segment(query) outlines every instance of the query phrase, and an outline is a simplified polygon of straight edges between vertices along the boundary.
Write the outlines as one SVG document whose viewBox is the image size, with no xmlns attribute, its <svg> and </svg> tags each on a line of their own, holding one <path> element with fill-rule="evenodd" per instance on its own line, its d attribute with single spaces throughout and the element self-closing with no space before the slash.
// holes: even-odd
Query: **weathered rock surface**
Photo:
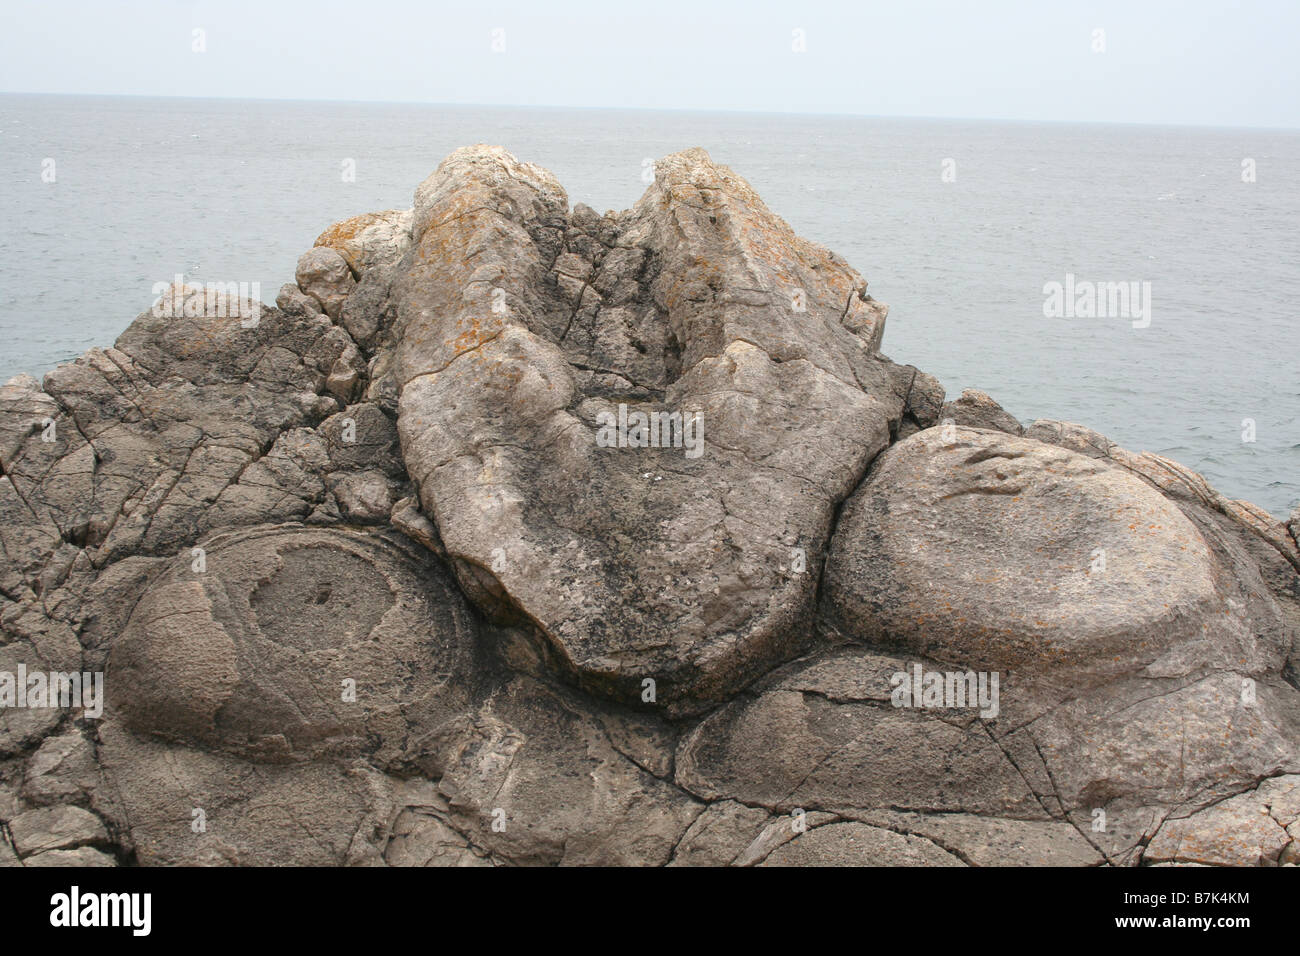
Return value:
<svg viewBox="0 0 1300 956">
<path fill-rule="evenodd" d="M 325 753 L 364 755 L 383 767 L 409 762 L 415 755 L 402 749 L 466 711 L 474 681 L 475 638 L 466 607 L 432 557 L 401 537 L 283 526 L 230 533 L 202 541 L 203 569 L 184 559 L 154 577 L 108 655 L 109 712 L 138 732 L 273 762 L 306 759 Z"/>
<path fill-rule="evenodd" d="M 1016 435 L 1024 435 L 1024 427 L 987 394 L 977 389 L 965 389 L 957 400 L 943 404 L 939 416 L 941 423 L 951 421 L 955 425 L 1001 431 Z"/>
<path fill-rule="evenodd" d="M 1198 863 L 1208 865 L 1247 866 L 1296 862 L 1295 825 L 1300 818 L 1300 777 L 1290 775 L 1266 779 L 1252 792 L 1243 793 L 1192 814 L 1171 816 L 1154 836 L 1145 853 L 1146 860 L 1153 863 Z M 1284 851 L 1289 851 L 1285 860 L 1279 860 Z"/>
<path fill-rule="evenodd" d="M 65 850 L 95 843 L 107 843 L 108 836 L 104 826 L 94 814 L 73 806 L 58 806 L 27 811 L 9 820 L 8 827 L 13 846 L 21 858 L 52 850 Z"/>
<path fill-rule="evenodd" d="M 1024 778 L 979 722 L 966 715 L 891 707 L 890 676 L 906 667 L 905 660 L 843 649 L 794 664 L 700 722 L 685 735 L 677 755 L 677 779 L 687 789 L 711 799 L 725 797 L 787 813 L 802 807 L 829 810 L 897 809 L 946 813 L 965 811 L 987 815 L 1034 819 L 1047 817 Z"/>
<path fill-rule="evenodd" d="M 824 596 L 827 621 L 851 638 L 973 668 L 1036 681 L 1053 680 L 1073 692 L 1130 673 L 1180 677 L 1199 667 L 1235 667 L 1250 675 L 1279 670 L 1290 645 L 1282 613 L 1265 589 L 1254 590 L 1221 565 L 1197 528 L 1176 505 L 1128 471 L 1059 447 L 983 429 L 929 429 L 896 444 L 877 461 L 870 476 L 844 507 L 827 569 Z"/>
<path fill-rule="evenodd" d="M 492 146 L 457 150 L 416 191 L 411 209 L 360 215 L 325 230 L 271 307 L 180 288 L 135 320 L 114 346 L 0 388 L 0 866 L 229 865 L 1284 865 L 1300 862 L 1300 513 L 1287 525 L 1159 455 L 1131 453 L 1081 425 L 1040 420 L 1025 428 L 981 391 L 947 402 L 936 378 L 880 354 L 886 312 L 847 263 L 793 233 L 736 174 L 695 149 L 661 159 L 644 198 L 623 214 L 573 207 L 552 175 Z M 19 671 L 102 674 L 107 699 L 18 707 L 3 681 Z M 699 430 L 642 445 L 636 414 L 676 413 Z"/>
<path fill-rule="evenodd" d="M 93 743 L 78 729 L 64 734 L 47 737 L 28 760 L 21 793 L 28 802 L 38 805 L 79 804 L 89 802 L 99 782 L 99 771 Z"/>
<path fill-rule="evenodd" d="M 924 838 L 854 822 L 837 822 L 808 830 L 774 850 L 760 866 L 962 866 L 958 859 Z"/>
<path fill-rule="evenodd" d="M 434 517 L 462 586 L 481 607 L 501 620 L 526 619 L 543 633 L 585 688 L 636 702 L 651 679 L 659 701 L 679 713 L 716 703 L 803 643 L 834 508 L 854 486 L 904 413 L 902 378 L 877 352 L 884 311 L 865 296 L 863 280 L 831 253 L 797 238 L 740 179 L 697 149 L 660 162 L 654 184 L 633 210 L 619 217 L 568 212 L 564 191 L 549 174 L 496 149 L 455 152 L 416 192 L 413 251 L 396 278 L 397 324 L 388 370 L 400 392 L 398 422 L 406 462 L 426 513 Z M 600 447 L 599 416 L 618 418 L 620 405 L 634 412 L 666 412 L 701 421 L 700 447 Z"/>
<path fill-rule="evenodd" d="M 367 271 L 377 266 L 381 268 L 395 263 L 403 257 L 412 244 L 411 233 L 413 210 L 391 210 L 383 212 L 360 215 L 336 224 L 323 232 L 316 240 L 315 247 L 328 247 L 341 255 L 355 276 L 359 278 Z"/>
<path fill-rule="evenodd" d="M 315 300 L 331 319 L 338 320 L 345 300 L 356 286 L 348 260 L 334 248 L 327 246 L 318 246 L 300 256 L 296 271 L 296 279 L 303 292 Z"/>
</svg>

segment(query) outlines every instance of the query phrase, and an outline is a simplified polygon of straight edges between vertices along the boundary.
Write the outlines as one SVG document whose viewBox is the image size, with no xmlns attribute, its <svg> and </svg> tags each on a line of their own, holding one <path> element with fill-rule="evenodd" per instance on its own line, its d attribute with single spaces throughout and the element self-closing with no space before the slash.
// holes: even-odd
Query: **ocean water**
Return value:
<svg viewBox="0 0 1300 956">
<path fill-rule="evenodd" d="M 739 171 L 796 231 L 840 253 L 867 278 L 872 295 L 891 306 L 883 351 L 938 376 L 953 398 L 966 386 L 984 389 L 1021 420 L 1058 418 L 1087 424 L 1128 448 L 1165 454 L 1205 474 L 1220 490 L 1286 517 L 1300 496 L 1300 131 L 1041 124 L 813 116 L 326 103 L 0 95 L 0 382 L 21 371 L 39 375 L 94 345 L 108 345 L 152 300 L 152 286 L 182 272 L 189 281 L 258 281 L 265 302 L 291 277 L 298 257 L 331 222 L 366 211 L 409 207 L 414 187 L 457 145 L 492 142 L 553 171 L 576 201 L 602 210 L 627 208 L 643 191 L 646 160 L 693 145 Z M 1126 317 L 1045 317 L 1044 285 L 1077 281 L 1150 283 L 1150 324 L 1140 329 Z M 1243 160 L 1253 160 L 1256 181 L 1243 183 Z M 1242 441 L 1247 419 L 1254 423 L 1254 442 Z"/>
</svg>

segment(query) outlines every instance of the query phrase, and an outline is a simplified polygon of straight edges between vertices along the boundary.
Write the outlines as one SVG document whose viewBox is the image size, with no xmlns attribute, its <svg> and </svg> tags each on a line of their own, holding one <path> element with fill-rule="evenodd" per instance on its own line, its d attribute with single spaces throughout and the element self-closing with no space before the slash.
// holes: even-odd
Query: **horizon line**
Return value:
<svg viewBox="0 0 1300 956">
<path fill-rule="evenodd" d="M 529 104 L 444 102 L 420 100 L 383 100 L 261 96 L 211 96 L 146 93 L 107 93 L 0 90 L 0 96 L 84 97 L 135 99 L 188 100 L 224 102 L 289 103 L 447 107 L 471 109 L 558 110 L 588 111 L 720 114 L 735 115 L 836 117 L 859 119 L 910 120 L 986 123 L 1177 128 L 1182 129 L 1300 132 L 1300 127 L 1271 125 L 1233 125 L 1143 121 L 1055 119 L 979 116 L 952 116 L 932 114 L 882 114 L 823 111 L 769 110 L 753 108 L 654 107 L 638 106 L 579 106 L 568 104 Z"/>
</svg>

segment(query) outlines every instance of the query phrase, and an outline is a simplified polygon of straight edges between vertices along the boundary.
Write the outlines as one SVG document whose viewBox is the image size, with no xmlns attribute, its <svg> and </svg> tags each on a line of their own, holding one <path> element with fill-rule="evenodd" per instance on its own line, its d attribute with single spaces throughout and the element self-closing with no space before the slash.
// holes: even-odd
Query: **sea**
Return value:
<svg viewBox="0 0 1300 956">
<path fill-rule="evenodd" d="M 456 146 L 490 142 L 552 170 L 576 202 L 602 210 L 628 208 L 643 192 L 655 157 L 696 145 L 740 173 L 797 232 L 836 251 L 864 275 L 875 298 L 891 306 L 882 350 L 939 377 L 953 399 L 966 387 L 985 390 L 1019 419 L 1051 418 L 1083 423 L 1130 449 L 1155 451 L 1197 470 L 1229 497 L 1246 499 L 1285 519 L 1300 497 L 1300 131 L 770 114 L 554 109 L 406 104 L 0 94 L 0 383 L 19 372 L 39 376 L 93 346 L 107 346 L 154 300 L 153 288 L 179 274 L 192 282 L 257 282 L 266 302 L 294 275 L 295 260 L 329 224 L 357 213 L 410 206 L 414 189 Z"/>
</svg>

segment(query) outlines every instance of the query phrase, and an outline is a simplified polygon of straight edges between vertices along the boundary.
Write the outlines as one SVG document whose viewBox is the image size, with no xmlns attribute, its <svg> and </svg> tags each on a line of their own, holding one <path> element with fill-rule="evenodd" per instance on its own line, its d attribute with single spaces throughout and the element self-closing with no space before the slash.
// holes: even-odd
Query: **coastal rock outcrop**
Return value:
<svg viewBox="0 0 1300 956">
<path fill-rule="evenodd" d="M 413 252 L 394 279 L 397 318 L 386 373 L 395 378 L 403 453 L 425 513 L 434 517 L 458 578 L 476 603 L 501 620 L 526 619 L 542 632 L 583 687 L 633 703 L 647 692 L 676 714 L 713 705 L 803 644 L 833 513 L 905 413 L 900 378 L 877 351 L 885 311 L 867 298 L 862 278 L 831 253 L 797 238 L 741 180 L 697 149 L 662 160 L 645 198 L 623 216 L 568 215 L 564 191 L 548 173 L 497 150 L 454 153 L 416 192 Z"/>
<path fill-rule="evenodd" d="M 417 188 L 410 208 L 360 215 L 323 231 L 272 306 L 175 286 L 107 348 L 0 388 L 0 866 L 231 865 L 1289 865 L 1300 861 L 1300 560 L 1295 529 L 1162 456 L 1129 452 L 1080 424 L 1018 420 L 975 389 L 948 403 L 936 378 L 881 354 L 886 310 L 840 257 L 795 235 L 737 174 L 696 148 L 661 159 L 643 199 L 621 214 L 573 206 L 553 175 L 494 146 L 456 150 Z M 59 675 L 84 677 L 88 695 L 58 700 Z M 54 674 L 55 700 L 23 679 Z"/>
</svg>

